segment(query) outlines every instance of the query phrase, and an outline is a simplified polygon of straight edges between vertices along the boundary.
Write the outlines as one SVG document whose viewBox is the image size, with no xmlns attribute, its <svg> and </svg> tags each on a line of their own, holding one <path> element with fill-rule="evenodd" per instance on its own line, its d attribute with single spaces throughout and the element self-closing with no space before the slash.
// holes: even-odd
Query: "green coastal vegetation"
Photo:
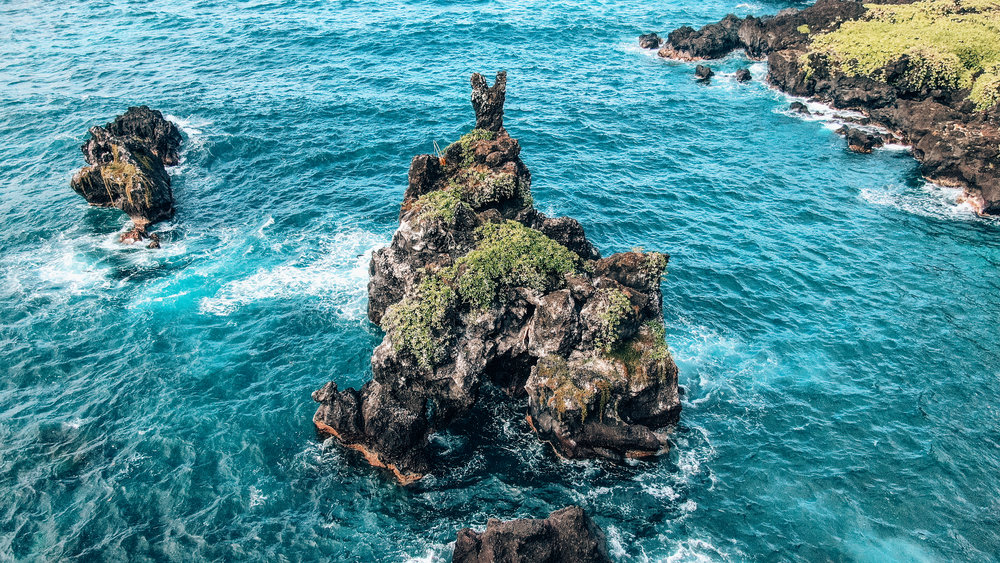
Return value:
<svg viewBox="0 0 1000 563">
<path fill-rule="evenodd" d="M 886 67 L 901 61 L 907 62 L 902 77 L 895 79 L 895 85 L 918 91 L 924 89 L 970 89 L 969 96 L 979 110 L 994 108 L 1000 100 L 1000 0 L 927 0 L 904 5 L 868 4 L 865 17 L 844 23 L 835 31 L 813 35 L 806 61 L 817 55 L 825 58 L 849 75 L 860 75 L 887 82 Z M 812 69 L 807 62 L 807 73 Z"/>
</svg>

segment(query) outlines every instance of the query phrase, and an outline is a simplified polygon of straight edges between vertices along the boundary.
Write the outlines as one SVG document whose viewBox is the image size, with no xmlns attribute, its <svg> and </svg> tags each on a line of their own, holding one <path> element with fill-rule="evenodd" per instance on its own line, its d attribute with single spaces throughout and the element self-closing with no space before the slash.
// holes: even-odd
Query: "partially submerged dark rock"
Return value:
<svg viewBox="0 0 1000 563">
<path fill-rule="evenodd" d="M 519 401 L 527 397 L 528 419 L 541 438 L 565 457 L 598 457 L 617 461 L 656 455 L 669 447 L 663 428 L 677 420 L 680 409 L 676 369 L 663 338 L 660 280 L 669 257 L 657 252 L 632 251 L 601 258 L 576 221 L 567 217 L 549 218 L 532 207 L 531 174 L 519 157 L 520 146 L 502 127 L 505 76 L 502 72 L 491 89 L 479 74 L 473 76 L 473 102 L 479 126 L 443 151 L 443 156 L 422 155 L 413 158 L 398 227 L 391 245 L 372 254 L 368 317 L 387 331 L 372 357 L 372 379 L 359 390 L 342 390 L 332 381 L 312 395 L 321 404 L 313 418 L 318 429 L 361 453 L 373 465 L 389 469 L 402 484 L 413 482 L 433 468 L 427 449 L 429 433 L 442 430 L 476 404 L 484 384 L 500 388 Z"/>
<path fill-rule="evenodd" d="M 484 531 L 480 532 L 467 528 L 458 531 L 452 561 L 456 563 L 601 563 L 610 562 L 605 534 L 579 506 L 571 506 L 554 512 L 544 519 L 521 519 L 510 521 L 489 520 Z"/>
<path fill-rule="evenodd" d="M 798 101 L 794 101 L 789 104 L 789 110 L 806 115 L 811 115 L 811 113 L 807 106 L 803 103 Z"/>
<path fill-rule="evenodd" d="M 773 17 L 739 19 L 732 15 L 698 30 L 683 26 L 670 34 L 659 55 L 683 60 L 719 58 L 740 47 L 752 58 L 768 58 L 768 82 L 790 94 L 819 100 L 838 108 L 860 111 L 869 117 L 872 123 L 895 133 L 901 141 L 912 145 L 914 155 L 921 163 L 921 172 L 926 178 L 939 184 L 962 187 L 965 191 L 963 198 L 982 214 L 1000 216 L 1000 111 L 976 111 L 967 89 L 915 88 L 908 77 L 928 69 L 917 67 L 905 56 L 880 70 L 878 80 L 862 75 L 849 75 L 826 58 L 810 50 L 811 36 L 837 29 L 846 21 L 862 18 L 868 9 L 864 3 L 848 0 L 818 0 L 815 4 L 801 10 L 783 10 Z M 857 136 L 851 150 L 869 151 L 875 146 Z M 793 102 L 791 109 L 806 112 L 798 102 Z M 906 3 L 910 0 L 900 0 L 886 3 Z"/>
<path fill-rule="evenodd" d="M 750 69 L 742 68 L 736 71 L 735 76 L 736 80 L 741 83 L 746 82 L 752 80 L 752 76 L 749 70 Z"/>
<path fill-rule="evenodd" d="M 181 136 L 176 126 L 163 118 L 160 112 L 144 106 L 131 108 L 125 113 L 103 127 L 95 126 L 89 130 L 91 137 L 82 145 L 81 149 L 89 165 L 75 172 L 70 185 L 92 205 L 102 207 L 115 207 L 127 213 L 134 223 L 134 230 L 121 236 L 122 242 L 134 242 L 146 238 L 146 230 L 150 224 L 171 218 L 174 212 L 174 201 L 169 176 L 163 166 L 177 164 Z"/>
<path fill-rule="evenodd" d="M 696 78 L 701 81 L 707 81 L 714 75 L 714 71 L 710 67 L 703 65 L 696 65 L 695 74 Z"/>
<path fill-rule="evenodd" d="M 874 148 L 880 147 L 884 145 L 884 140 L 880 135 L 876 135 L 860 129 L 847 126 L 842 126 L 837 132 L 845 136 L 850 151 L 867 154 L 872 152 Z"/>
<path fill-rule="evenodd" d="M 738 34 L 742 19 L 730 14 L 718 23 L 706 25 L 698 30 L 685 26 L 677 29 L 668 34 L 667 41 L 659 52 L 660 57 L 689 60 L 712 59 L 722 57 L 740 46 Z"/>
<path fill-rule="evenodd" d="M 658 49 L 662 42 L 661 38 L 655 33 L 647 33 L 639 36 L 639 44 L 641 48 L 650 49 Z"/>
</svg>

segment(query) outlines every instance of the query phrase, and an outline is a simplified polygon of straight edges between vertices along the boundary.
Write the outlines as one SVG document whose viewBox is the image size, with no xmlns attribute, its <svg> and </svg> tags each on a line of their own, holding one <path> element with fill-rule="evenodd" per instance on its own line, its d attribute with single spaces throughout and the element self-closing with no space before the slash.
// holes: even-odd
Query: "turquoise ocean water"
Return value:
<svg viewBox="0 0 1000 563">
<path fill-rule="evenodd" d="M 709 22 L 728 13 L 774 13 L 786 3 L 549 1 L 172 2 L 3 2 L 0 17 L 0 561 L 446 560 L 457 529 L 493 518 L 536 517 L 573 502 L 584 506 L 608 532 L 613 555 L 624 561 L 800 560 L 869 561 L 992 560 L 1000 550 L 1000 286 L 1000 226 L 957 206 L 951 190 L 924 185 L 908 152 L 892 148 L 865 155 L 849 154 L 830 120 L 802 119 L 784 111 L 790 99 L 762 85 L 763 63 L 753 64 L 754 83 L 737 85 L 730 73 L 748 62 L 737 56 L 715 64 L 718 75 L 707 87 L 692 81 L 693 65 L 662 61 L 635 46 L 638 33 Z M 370 377 L 367 360 L 382 334 L 364 318 L 368 257 L 392 235 L 411 157 L 453 140 L 472 126 L 468 76 L 509 70 L 507 128 L 521 142 L 540 210 L 577 217 L 604 254 L 643 245 L 672 255 L 663 289 L 667 336 L 686 390 L 683 417 L 668 460 L 628 467 L 558 461 L 527 432 L 522 405 L 489 404 L 434 442 L 441 464 L 435 476 L 404 490 L 348 452 L 316 440 L 309 394 L 328 380 L 356 386 Z M 89 208 L 67 185 L 88 128 L 142 102 L 162 110 L 185 131 L 184 162 L 173 171 L 178 216 L 160 227 L 162 250 L 123 247 L 115 241 L 126 222 L 121 212 Z"/>
</svg>

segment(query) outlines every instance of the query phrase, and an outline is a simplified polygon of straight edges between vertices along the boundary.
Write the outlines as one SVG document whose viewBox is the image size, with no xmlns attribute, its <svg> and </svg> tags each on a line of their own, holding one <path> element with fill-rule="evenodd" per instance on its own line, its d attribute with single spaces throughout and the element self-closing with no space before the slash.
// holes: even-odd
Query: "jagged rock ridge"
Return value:
<svg viewBox="0 0 1000 563">
<path fill-rule="evenodd" d="M 312 395 L 320 405 L 313 419 L 319 431 L 360 452 L 373 465 L 387 468 L 404 484 L 417 480 L 433 468 L 427 449 L 429 433 L 442 430 L 476 404 L 483 385 L 498 386 L 518 401 L 527 397 L 529 423 L 562 456 L 619 459 L 653 456 L 667 449 L 667 437 L 660 429 L 676 421 L 680 410 L 676 369 L 663 338 L 660 281 L 668 259 L 665 253 L 634 251 L 601 258 L 577 221 L 567 217 L 549 218 L 532 208 L 531 175 L 519 156 L 520 146 L 502 126 L 506 75 L 500 72 L 492 88 L 478 73 L 471 78 L 477 127 L 438 155 L 419 155 L 412 160 L 397 230 L 390 245 L 374 253 L 370 267 L 368 318 L 384 327 L 386 335 L 371 357 L 372 379 L 359 390 L 341 389 L 332 381 Z"/>
</svg>

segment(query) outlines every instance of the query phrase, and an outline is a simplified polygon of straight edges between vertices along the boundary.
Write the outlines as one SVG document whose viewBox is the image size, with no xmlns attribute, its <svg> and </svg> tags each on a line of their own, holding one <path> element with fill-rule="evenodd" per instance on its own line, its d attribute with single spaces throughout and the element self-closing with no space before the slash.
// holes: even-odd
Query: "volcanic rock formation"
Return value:
<svg viewBox="0 0 1000 563">
<path fill-rule="evenodd" d="M 457 563 L 498 563 L 502 562 L 535 563 L 601 563 L 610 562 L 604 532 L 577 506 L 571 506 L 552 512 L 546 519 L 521 519 L 502 522 L 495 519 L 489 520 L 485 531 L 480 533 L 467 528 L 458 531 L 452 562 Z"/>
<path fill-rule="evenodd" d="M 789 94 L 817 99 L 838 108 L 860 111 L 913 147 L 914 156 L 921 162 L 921 173 L 932 182 L 965 188 L 964 198 L 981 214 L 1000 215 L 1000 108 L 982 108 L 983 100 L 1000 99 L 1000 65 L 970 72 L 977 85 L 971 89 L 950 73 L 956 65 L 973 64 L 981 54 L 971 38 L 967 44 L 964 62 L 947 53 L 927 54 L 920 45 L 879 68 L 862 73 L 855 58 L 839 61 L 817 47 L 816 38 L 838 30 L 846 22 L 864 22 L 891 8 L 849 0 L 820 0 L 803 10 L 789 8 L 772 17 L 742 19 L 732 15 L 698 30 L 684 26 L 670 33 L 659 55 L 682 60 L 716 59 L 742 47 L 749 57 L 768 60 L 768 81 Z M 941 17 L 946 25 L 957 26 L 975 16 L 979 10 L 996 10 L 985 5 L 959 1 L 953 5 L 913 6 L 914 12 L 925 11 L 921 17 Z M 907 25 L 907 19 L 889 14 L 879 26 Z M 910 4 L 913 0 L 884 0 L 881 4 Z M 852 149 L 870 150 L 871 144 L 852 144 Z M 958 44 L 967 41 L 956 34 Z M 973 94 L 979 95 L 979 102 L 973 103 Z"/>
<path fill-rule="evenodd" d="M 549 218 L 532 207 L 531 175 L 519 157 L 520 146 L 502 126 L 506 73 L 499 73 L 493 88 L 478 73 L 472 76 L 472 101 L 478 126 L 438 155 L 419 155 L 412 160 L 397 229 L 390 245 L 375 252 L 370 265 L 368 318 L 381 325 L 387 334 L 371 356 L 372 379 L 359 390 L 341 389 L 332 381 L 312 395 L 320 405 L 313 419 L 319 431 L 360 452 L 373 465 L 389 469 L 403 485 L 417 480 L 433 468 L 427 449 L 429 433 L 442 430 L 476 404 L 484 384 L 505 390 L 515 401 L 527 399 L 529 424 L 560 456 L 617 459 L 649 457 L 667 450 L 667 437 L 660 429 L 676 421 L 680 410 L 676 368 L 664 340 L 660 283 L 668 258 L 665 254 L 635 250 L 602 258 L 573 218 Z"/>
<path fill-rule="evenodd" d="M 130 243 L 147 238 L 146 231 L 150 224 L 171 218 L 174 212 L 174 200 L 165 166 L 177 165 L 179 158 L 179 149 L 182 139 L 176 125 L 163 118 L 161 112 L 143 106 L 129 108 L 125 113 L 103 127 L 95 126 L 89 130 L 91 137 L 80 147 L 89 165 L 75 172 L 70 185 L 92 205 L 102 207 L 115 207 L 127 213 L 133 222 L 134 228 L 121 236 L 121 241 Z"/>
</svg>

